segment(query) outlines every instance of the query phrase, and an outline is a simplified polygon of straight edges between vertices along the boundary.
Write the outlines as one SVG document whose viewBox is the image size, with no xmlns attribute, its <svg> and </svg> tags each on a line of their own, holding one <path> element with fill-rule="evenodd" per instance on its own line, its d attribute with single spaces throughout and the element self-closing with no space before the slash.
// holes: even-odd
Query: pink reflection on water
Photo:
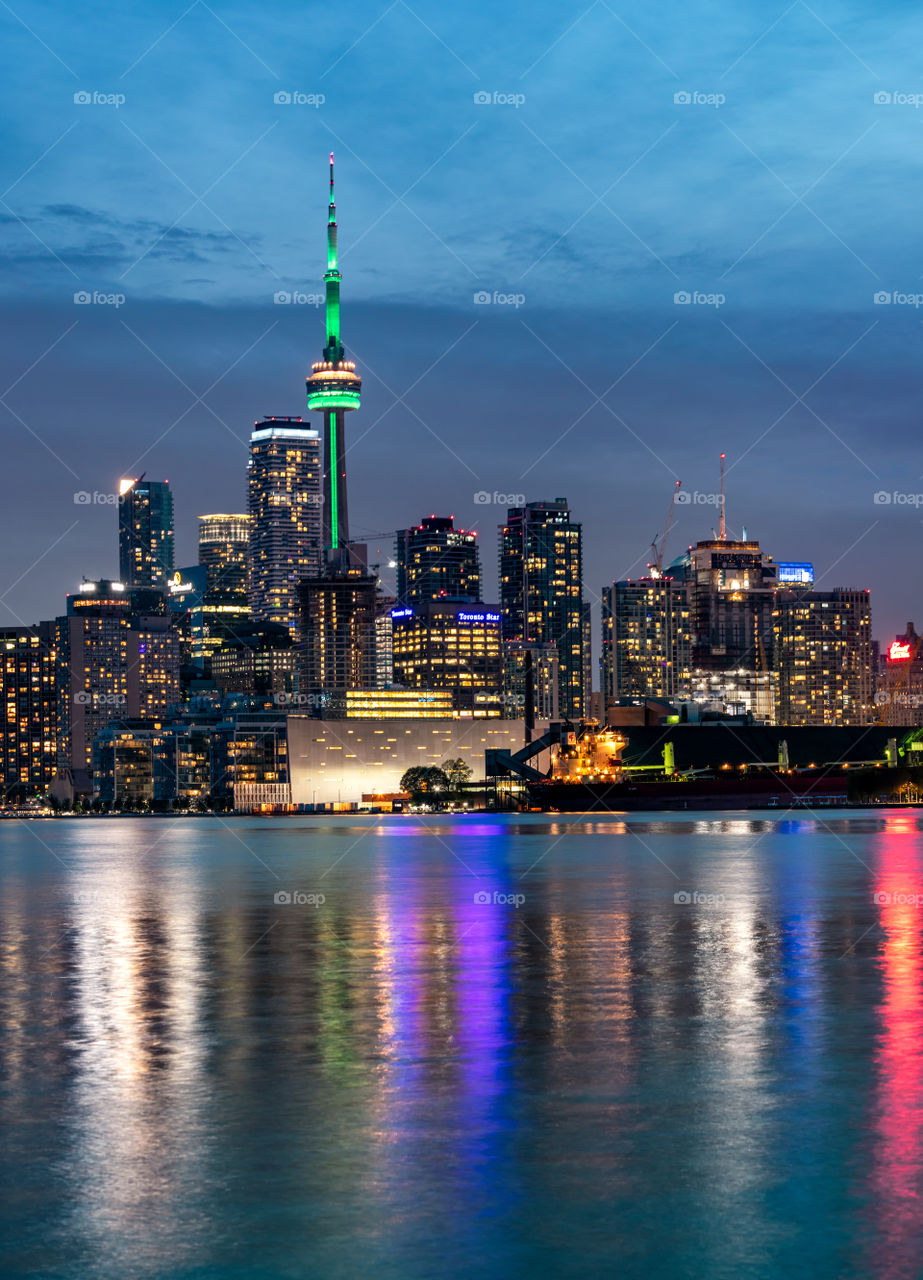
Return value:
<svg viewBox="0 0 923 1280">
<path fill-rule="evenodd" d="M 883 936 L 881 959 L 884 987 L 876 1060 L 877 1086 L 873 1101 L 876 1144 L 870 1190 L 874 1206 L 876 1249 L 868 1271 L 884 1280 L 896 1280 L 920 1275 L 919 1241 L 923 1220 L 923 989 L 923 956 L 921 952 L 921 923 L 923 919 L 923 889 L 916 820 L 890 819 L 880 843 L 875 898 Z"/>
</svg>

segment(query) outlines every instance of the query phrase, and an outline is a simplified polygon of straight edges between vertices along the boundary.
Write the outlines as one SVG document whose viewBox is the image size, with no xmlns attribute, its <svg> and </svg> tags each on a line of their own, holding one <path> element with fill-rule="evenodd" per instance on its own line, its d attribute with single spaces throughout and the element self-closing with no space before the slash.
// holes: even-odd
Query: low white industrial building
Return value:
<svg viewBox="0 0 923 1280">
<path fill-rule="evenodd" d="M 359 803 L 364 795 L 397 793 L 403 773 L 412 766 L 438 766 L 450 758 L 461 758 L 471 767 L 473 779 L 484 778 L 484 753 L 489 747 L 517 751 L 524 745 L 524 725 L 522 721 L 491 719 L 421 719 L 401 718 L 322 720 L 292 714 L 288 718 L 288 754 L 291 804 Z M 544 733 L 548 725 L 539 722 L 535 727 L 535 737 Z"/>
</svg>

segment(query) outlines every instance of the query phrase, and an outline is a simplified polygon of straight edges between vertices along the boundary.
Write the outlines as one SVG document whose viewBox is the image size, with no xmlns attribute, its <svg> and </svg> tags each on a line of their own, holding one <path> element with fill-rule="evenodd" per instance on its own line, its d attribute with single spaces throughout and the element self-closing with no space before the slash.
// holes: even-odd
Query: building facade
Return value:
<svg viewBox="0 0 923 1280">
<path fill-rule="evenodd" d="M 552 642 L 527 645 L 504 641 L 504 683 L 503 704 L 507 718 L 521 718 L 525 715 L 527 675 L 532 687 L 533 714 L 536 720 L 558 720 L 562 718 L 561 697 L 560 659 L 557 646 Z"/>
<path fill-rule="evenodd" d="M 394 680 L 393 669 L 393 626 L 391 614 L 397 603 L 395 598 L 379 593 L 376 604 L 375 638 L 376 688 L 383 689 L 390 687 Z"/>
<path fill-rule="evenodd" d="M 823 592 L 778 592 L 773 619 L 777 693 L 776 722 L 780 725 L 861 725 L 870 723 L 873 718 L 874 673 L 872 659 L 871 619 L 869 591 L 837 589 Z"/>
<path fill-rule="evenodd" d="M 682 698 L 689 697 L 692 648 L 690 594 L 687 582 L 668 576 L 616 582 L 602 589 L 601 690 L 606 702 L 626 697 Z"/>
<path fill-rule="evenodd" d="M 549 502 L 535 502 L 509 510 L 500 535 L 500 583 L 503 639 L 511 655 L 507 667 L 507 693 L 526 697 L 526 688 L 534 682 L 529 654 L 535 645 L 553 644 L 557 652 L 560 714 L 578 720 L 585 715 L 586 669 L 588 661 L 582 579 L 582 526 L 572 521 L 565 498 Z"/>
<path fill-rule="evenodd" d="M 228 597 L 246 602 L 248 586 L 248 559 L 250 532 L 250 516 L 246 514 L 212 514 L 199 516 L 199 563 L 206 570 L 206 590 L 215 597 Z"/>
<path fill-rule="evenodd" d="M 916 632 L 913 622 L 908 622 L 904 633 L 895 637 L 878 660 L 875 696 L 876 716 L 880 723 L 893 726 L 918 726 L 923 724 L 923 641 Z"/>
<path fill-rule="evenodd" d="M 693 668 L 707 671 L 739 669 L 770 670 L 773 642 L 773 613 L 778 582 L 778 565 L 761 551 L 758 542 L 714 539 L 698 543 L 685 554 L 682 568 L 690 593 Z"/>
<path fill-rule="evenodd" d="M 168 481 L 155 481 L 142 478 L 121 480 L 119 496 L 119 571 L 121 581 L 129 588 L 155 588 L 164 592 L 174 567 L 174 522 L 173 497 Z"/>
<path fill-rule="evenodd" d="M 295 714 L 288 716 L 288 762 L 293 804 L 329 804 L 359 802 L 366 795 L 387 795 L 399 792 L 402 774 L 412 766 L 439 766 L 448 759 L 462 758 L 471 768 L 474 780 L 484 777 L 486 751 L 493 749 L 517 751 L 522 747 L 522 724 L 499 719 L 462 719 L 444 715 L 319 721 Z M 547 726 L 539 723 L 535 730 L 540 735 Z"/>
<path fill-rule="evenodd" d="M 91 769 L 93 741 L 97 733 L 111 721 L 128 714 L 129 661 L 131 622 L 130 599 L 123 583 L 101 580 L 83 582 L 78 593 L 67 596 L 67 614 L 56 620 L 55 646 L 57 663 L 58 711 L 58 764 L 79 773 L 87 773 Z"/>
<path fill-rule="evenodd" d="M 774 724 L 777 710 L 778 673 L 774 669 L 762 670 L 742 666 L 731 668 L 694 668 L 691 676 L 688 695 L 693 705 L 686 707 L 685 712 L 688 721 L 709 713 L 751 717 L 760 723 Z"/>
<path fill-rule="evenodd" d="M 453 517 L 437 517 L 433 515 L 422 519 L 418 526 L 397 531 L 395 549 L 397 572 L 397 603 L 403 607 L 412 607 L 445 597 L 474 602 L 480 599 L 480 568 L 477 535 L 473 532 L 455 529 Z"/>
<path fill-rule="evenodd" d="M 245 700 L 244 708 L 201 720 L 194 716 L 180 717 L 168 724 L 142 719 L 125 719 L 103 727 L 95 736 L 93 746 L 93 798 L 104 806 L 118 809 L 150 807 L 161 810 L 217 807 L 222 810 L 237 807 L 240 791 L 256 794 L 262 788 L 283 789 L 288 796 L 287 737 L 286 716 L 267 704 L 257 708 L 258 699 Z"/>
<path fill-rule="evenodd" d="M 299 590 L 301 609 L 301 693 L 319 702 L 325 695 L 350 689 L 374 689 L 376 684 L 376 659 L 375 646 L 377 603 L 377 579 L 357 567 L 345 568 L 338 572 L 303 580 Z"/>
<path fill-rule="evenodd" d="M 145 718 L 165 718 L 181 701 L 182 642 L 175 618 L 169 614 L 131 618 L 127 654 L 128 665 L 127 694 L 128 714 Z"/>
<path fill-rule="evenodd" d="M 235 592 L 210 591 L 207 586 L 207 568 L 200 564 L 175 571 L 168 588 L 168 599 L 170 611 L 185 616 L 183 665 L 195 669 L 203 678 L 211 678 L 211 656 L 226 643 L 251 630 L 252 625 L 247 598 Z"/>
<path fill-rule="evenodd" d="M 500 715 L 503 708 L 504 661 L 499 608 L 476 603 L 436 599 L 413 606 L 404 605 L 391 611 L 394 682 L 411 689 L 451 690 L 455 710 L 477 715 Z"/>
<path fill-rule="evenodd" d="M 320 433 L 299 418 L 275 417 L 257 423 L 251 435 L 248 471 L 249 531 L 248 554 L 248 599 L 254 619 L 287 625 L 294 639 L 299 631 L 298 584 L 303 578 L 315 576 L 321 571 L 321 510 L 323 498 L 321 478 Z"/>
<path fill-rule="evenodd" d="M 55 620 L 55 640 L 58 720 L 58 764 L 82 775 L 91 769 L 94 737 L 111 722 L 128 717 L 163 717 L 180 702 L 181 638 L 171 614 L 139 616 L 132 612 L 130 595 L 122 583 L 100 580 L 82 582 L 79 592 L 67 597 L 67 614 Z"/>
<path fill-rule="evenodd" d="M 280 624 L 264 623 L 250 625 L 212 652 L 210 661 L 211 677 L 222 692 L 251 696 L 284 694 L 292 691 L 297 667 L 298 649 L 288 629 Z"/>
<path fill-rule="evenodd" d="M 3 791 L 0 801 L 7 804 L 43 793 L 55 775 L 57 763 L 57 714 L 55 627 L 51 622 L 42 622 L 32 626 L 6 627 L 0 629 L 0 781 Z"/>
</svg>

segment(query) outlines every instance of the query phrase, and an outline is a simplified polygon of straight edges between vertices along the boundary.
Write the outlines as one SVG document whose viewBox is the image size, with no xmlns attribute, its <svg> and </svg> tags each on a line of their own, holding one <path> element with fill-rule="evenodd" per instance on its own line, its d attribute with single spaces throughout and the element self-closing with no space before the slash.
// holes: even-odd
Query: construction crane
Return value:
<svg viewBox="0 0 923 1280">
<path fill-rule="evenodd" d="M 658 542 L 656 536 L 651 545 L 652 561 L 649 566 L 652 578 L 658 578 L 662 576 L 665 547 L 673 522 L 677 497 L 682 484 L 681 480 L 676 480 L 663 532 Z"/>
</svg>

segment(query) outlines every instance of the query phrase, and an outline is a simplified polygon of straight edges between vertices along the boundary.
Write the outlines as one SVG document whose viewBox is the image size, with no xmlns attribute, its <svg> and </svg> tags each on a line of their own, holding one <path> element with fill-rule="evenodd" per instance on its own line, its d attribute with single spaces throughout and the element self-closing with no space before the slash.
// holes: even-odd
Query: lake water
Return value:
<svg viewBox="0 0 923 1280">
<path fill-rule="evenodd" d="M 3 1275 L 55 1278 L 212 1277 L 484 1277 L 899 1278 L 923 1275 L 923 817 L 901 809 L 855 814 L 581 816 L 11 821 L 0 823 L 0 982 Z"/>
</svg>

